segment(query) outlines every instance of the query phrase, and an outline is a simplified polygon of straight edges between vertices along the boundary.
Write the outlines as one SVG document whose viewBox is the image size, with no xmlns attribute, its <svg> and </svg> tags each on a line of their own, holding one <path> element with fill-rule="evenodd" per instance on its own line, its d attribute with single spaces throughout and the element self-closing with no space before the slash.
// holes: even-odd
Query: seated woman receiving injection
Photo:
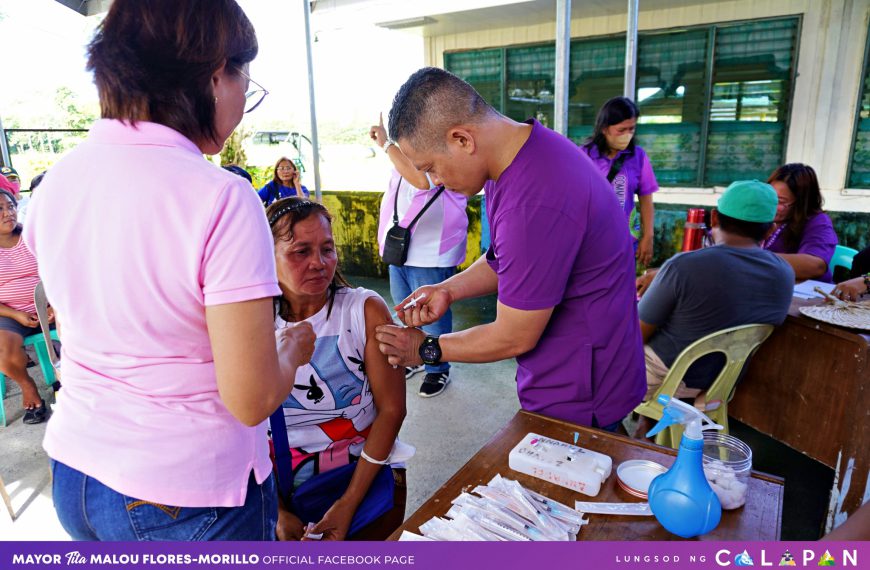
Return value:
<svg viewBox="0 0 870 570">
<path fill-rule="evenodd" d="M 383 539 L 402 523 L 404 515 L 404 496 L 395 497 L 382 483 L 404 495 L 404 471 L 385 467 L 400 455 L 393 449 L 405 415 L 405 393 L 404 370 L 391 367 L 378 348 L 374 333 L 376 326 L 392 322 L 386 303 L 373 291 L 350 287 L 341 275 L 331 227 L 332 218 L 323 205 L 294 197 L 278 200 L 266 212 L 274 239 L 276 265 L 282 296 L 276 300 L 276 330 L 300 321 L 310 322 L 317 336 L 316 347 L 310 363 L 297 369 L 293 390 L 281 408 L 288 437 L 291 473 L 282 472 L 281 460 L 277 460 L 282 499 L 277 532 L 279 539 L 319 538 L 326 540 L 359 539 Z M 311 500 L 322 502 L 333 491 L 335 499 L 321 518 Z M 281 456 L 280 435 L 274 434 L 276 456 Z"/>
</svg>

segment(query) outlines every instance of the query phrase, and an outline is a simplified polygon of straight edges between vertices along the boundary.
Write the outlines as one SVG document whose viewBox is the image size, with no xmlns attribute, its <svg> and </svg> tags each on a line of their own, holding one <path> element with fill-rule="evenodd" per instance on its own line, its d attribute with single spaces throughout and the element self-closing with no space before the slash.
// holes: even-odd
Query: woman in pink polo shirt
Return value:
<svg viewBox="0 0 870 570">
<path fill-rule="evenodd" d="M 272 297 L 279 294 L 270 233 L 259 200 L 244 180 L 207 162 L 202 154 L 217 154 L 246 111 L 262 98 L 249 91 L 248 63 L 257 55 L 257 41 L 252 25 L 234 0 L 115 0 L 89 47 L 88 69 L 94 71 L 103 119 L 94 124 L 87 140 L 53 167 L 30 206 L 24 239 L 38 259 L 49 299 L 56 312 L 63 341 L 64 393 L 47 428 L 44 446 L 53 461 L 53 497 L 63 527 L 77 540 L 273 540 L 277 510 L 264 421 L 289 395 L 297 366 L 309 361 L 315 340 L 309 324 L 273 331 Z"/>
</svg>

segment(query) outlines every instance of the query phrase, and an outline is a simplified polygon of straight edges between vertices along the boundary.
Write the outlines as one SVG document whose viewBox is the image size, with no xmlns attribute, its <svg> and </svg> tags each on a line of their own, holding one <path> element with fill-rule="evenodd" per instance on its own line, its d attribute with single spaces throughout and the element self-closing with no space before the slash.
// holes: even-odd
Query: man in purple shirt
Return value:
<svg viewBox="0 0 870 570">
<path fill-rule="evenodd" d="M 380 347 L 392 364 L 412 365 L 421 362 L 491 362 L 516 356 L 518 362 L 517 385 L 522 408 L 585 425 L 613 428 L 639 403 L 646 392 L 641 338 L 637 319 L 632 241 L 615 195 L 589 158 L 571 141 L 533 121 L 520 124 L 494 111 L 470 85 L 445 70 L 425 67 L 412 75 L 397 93 L 390 113 L 390 134 L 420 171 L 428 172 L 436 185 L 442 183 L 471 197 L 485 185 L 493 245 L 469 269 L 439 284 L 419 288 L 395 309 L 409 327 L 417 327 L 437 319 L 454 301 L 498 292 L 497 319 L 491 323 L 432 338 L 416 328 L 378 327 Z M 419 299 L 414 307 L 402 310 L 413 299 Z"/>
</svg>

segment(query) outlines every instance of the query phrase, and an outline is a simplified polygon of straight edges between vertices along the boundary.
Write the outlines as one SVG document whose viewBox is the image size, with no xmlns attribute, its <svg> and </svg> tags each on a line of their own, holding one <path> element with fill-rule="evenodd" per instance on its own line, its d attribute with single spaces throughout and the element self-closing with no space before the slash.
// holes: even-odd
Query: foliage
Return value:
<svg viewBox="0 0 870 570">
<path fill-rule="evenodd" d="M 247 157 L 243 144 L 246 139 L 250 137 L 252 133 L 246 127 L 238 127 L 227 140 L 223 148 L 220 153 L 220 162 L 221 166 L 234 164 L 242 166 L 247 164 Z"/>
<path fill-rule="evenodd" d="M 272 179 L 273 175 L 272 166 L 265 167 L 261 166 L 246 166 L 245 169 L 251 174 L 255 188 L 259 189 L 261 188 Z"/>
</svg>

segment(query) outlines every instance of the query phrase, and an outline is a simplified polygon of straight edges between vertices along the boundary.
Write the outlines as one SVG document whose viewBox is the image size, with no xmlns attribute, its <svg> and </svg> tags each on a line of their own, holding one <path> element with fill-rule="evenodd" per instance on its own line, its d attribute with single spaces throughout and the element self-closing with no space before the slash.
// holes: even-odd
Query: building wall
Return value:
<svg viewBox="0 0 870 570">
<path fill-rule="evenodd" d="M 375 192 L 328 191 L 323 193 L 323 201 L 334 217 L 333 231 L 339 253 L 341 270 L 346 274 L 374 277 L 388 277 L 387 267 L 378 256 L 377 227 L 382 194 Z M 654 244 L 655 254 L 652 266 L 659 266 L 681 248 L 687 209 L 696 203 L 670 204 L 661 203 L 657 206 Z M 860 250 L 870 245 L 870 213 L 832 212 L 831 216 L 841 244 Z M 481 216 L 485 215 L 481 207 L 481 195 L 469 200 L 467 211 L 469 218 L 469 230 L 465 263 L 460 267 L 465 268 L 478 258 L 489 243 L 489 237 L 486 233 L 482 235 Z"/>
<path fill-rule="evenodd" d="M 732 21 L 748 20 L 800 14 L 803 18 L 798 54 L 797 71 L 785 160 L 810 164 L 817 170 L 828 210 L 870 212 L 870 190 L 844 189 L 862 76 L 864 51 L 870 15 L 870 0 L 738 0 L 722 2 L 709 2 L 687 7 L 644 11 L 642 0 L 638 23 L 640 31 L 665 29 Z M 551 24 L 502 28 L 424 38 L 426 64 L 443 67 L 445 51 L 494 47 L 555 40 L 555 17 Z M 626 32 L 626 18 L 624 14 L 572 20 L 571 37 L 587 37 Z M 713 205 L 722 188 L 667 188 L 656 194 L 656 201 L 664 203 Z"/>
</svg>

